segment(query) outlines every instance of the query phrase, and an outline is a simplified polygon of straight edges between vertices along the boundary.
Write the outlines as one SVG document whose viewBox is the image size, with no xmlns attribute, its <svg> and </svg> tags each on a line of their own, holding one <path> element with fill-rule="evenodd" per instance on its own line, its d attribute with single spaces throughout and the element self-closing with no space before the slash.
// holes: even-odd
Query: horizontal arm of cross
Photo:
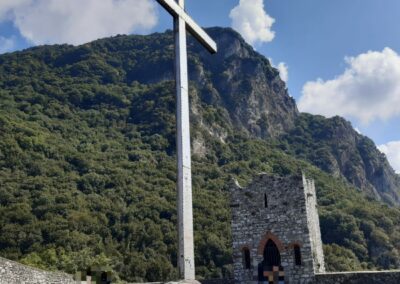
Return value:
<svg viewBox="0 0 400 284">
<path fill-rule="evenodd" d="M 174 0 L 157 0 L 157 2 L 165 8 L 171 15 L 175 17 L 179 17 L 185 21 L 188 30 L 209 52 L 213 54 L 217 52 L 217 45 L 203 29 L 198 25 L 195 22 Z"/>
</svg>

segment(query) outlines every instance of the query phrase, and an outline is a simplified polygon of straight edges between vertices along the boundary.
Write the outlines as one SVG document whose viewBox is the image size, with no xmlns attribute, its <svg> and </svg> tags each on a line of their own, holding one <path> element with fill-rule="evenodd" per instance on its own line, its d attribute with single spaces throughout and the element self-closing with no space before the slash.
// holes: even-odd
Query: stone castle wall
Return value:
<svg viewBox="0 0 400 284">
<path fill-rule="evenodd" d="M 74 281 L 72 276 L 64 273 L 49 272 L 23 265 L 19 263 L 2 258 L 0 258 L 0 284 L 75 284 L 76 282 Z"/>
<path fill-rule="evenodd" d="M 366 271 L 358 272 L 348 272 L 328 273 L 316 274 L 314 284 L 383 284 L 400 284 L 400 270 L 395 270 L 393 271 L 384 271 L 370 272 Z M 203 284 L 235 284 L 234 280 L 230 279 L 229 280 L 223 279 L 218 279 L 216 280 L 205 280 L 199 281 Z M 296 284 L 299 282 L 292 282 L 289 284 Z"/>
<path fill-rule="evenodd" d="M 385 271 L 369 272 L 365 271 L 359 272 L 348 272 L 332 273 L 316 274 L 315 279 L 315 284 L 375 284 L 379 283 L 390 284 L 400 284 L 400 270 L 396 270 L 394 271 Z"/>
<path fill-rule="evenodd" d="M 256 177 L 247 188 L 242 188 L 238 185 L 231 186 L 232 227 L 234 272 L 235 283 L 258 283 L 258 266 L 263 260 L 263 250 L 268 239 L 273 240 L 278 247 L 281 255 L 281 263 L 284 268 L 285 280 L 291 283 L 311 283 L 314 276 L 313 244 L 310 234 L 310 224 L 317 225 L 316 219 L 309 223 L 307 216 L 307 210 L 312 210 L 308 206 L 302 178 L 301 176 L 281 177 L 262 174 Z M 244 263 L 243 248 L 248 248 L 251 256 L 251 269 L 246 269 Z M 294 245 L 300 245 L 302 265 L 295 265 L 294 255 Z M 267 206 L 265 206 L 265 196 L 267 200 Z"/>
</svg>

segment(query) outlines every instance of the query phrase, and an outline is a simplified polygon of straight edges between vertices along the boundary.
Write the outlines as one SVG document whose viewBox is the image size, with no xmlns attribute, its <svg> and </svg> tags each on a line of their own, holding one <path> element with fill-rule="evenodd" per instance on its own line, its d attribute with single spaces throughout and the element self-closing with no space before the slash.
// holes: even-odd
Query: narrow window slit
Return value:
<svg viewBox="0 0 400 284">
<path fill-rule="evenodd" d="M 251 263 L 250 252 L 248 248 L 243 248 L 243 252 L 244 264 L 245 269 L 251 269 Z"/>
<path fill-rule="evenodd" d="M 264 194 L 264 204 L 265 208 L 268 208 L 268 201 L 267 194 Z"/>
<path fill-rule="evenodd" d="M 295 263 L 298 267 L 299 266 L 302 264 L 301 253 L 300 247 L 299 245 L 295 245 L 294 248 Z"/>
</svg>

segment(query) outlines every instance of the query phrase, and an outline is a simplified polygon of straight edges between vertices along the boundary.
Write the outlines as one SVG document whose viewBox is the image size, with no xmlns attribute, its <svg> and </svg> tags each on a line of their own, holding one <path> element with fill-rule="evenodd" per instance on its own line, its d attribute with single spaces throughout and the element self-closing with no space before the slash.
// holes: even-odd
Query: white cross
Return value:
<svg viewBox="0 0 400 284">
<path fill-rule="evenodd" d="M 177 152 L 177 169 L 178 175 L 177 180 L 178 202 L 178 235 L 179 241 L 178 264 L 181 279 L 186 280 L 195 280 L 194 253 L 193 222 L 192 193 L 191 168 L 190 132 L 189 113 L 188 75 L 187 56 L 187 48 L 186 31 L 188 30 L 210 53 L 217 53 L 217 45 L 200 26 L 198 26 L 184 10 L 184 0 L 157 0 L 174 18 L 175 54 L 176 98 Z"/>
</svg>

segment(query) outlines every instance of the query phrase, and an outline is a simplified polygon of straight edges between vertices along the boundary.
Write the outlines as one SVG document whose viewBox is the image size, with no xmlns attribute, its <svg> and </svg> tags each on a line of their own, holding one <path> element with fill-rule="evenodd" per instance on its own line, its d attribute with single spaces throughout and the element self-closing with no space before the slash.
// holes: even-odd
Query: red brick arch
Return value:
<svg viewBox="0 0 400 284">
<path fill-rule="evenodd" d="M 285 249 L 285 248 L 283 244 L 276 235 L 272 234 L 271 232 L 267 232 L 263 237 L 260 242 L 257 250 L 257 254 L 261 256 L 263 255 L 264 251 L 264 249 L 268 241 L 268 240 L 272 240 L 276 245 L 280 253 L 284 251 Z"/>
</svg>

